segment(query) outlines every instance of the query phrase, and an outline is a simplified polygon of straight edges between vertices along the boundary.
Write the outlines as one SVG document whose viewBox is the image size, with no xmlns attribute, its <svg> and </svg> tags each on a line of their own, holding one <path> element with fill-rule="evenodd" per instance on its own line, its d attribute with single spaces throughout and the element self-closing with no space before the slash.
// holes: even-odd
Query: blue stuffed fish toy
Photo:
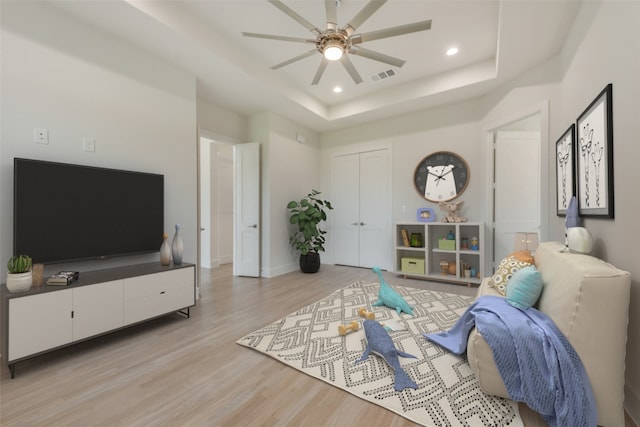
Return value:
<svg viewBox="0 0 640 427">
<path fill-rule="evenodd" d="M 381 324 L 374 320 L 364 320 L 363 325 L 367 341 L 367 346 L 361 358 L 355 362 L 357 364 L 367 359 L 371 352 L 383 358 L 388 365 L 394 370 L 394 390 L 401 391 L 406 388 L 418 389 L 418 385 L 414 382 L 402 368 L 399 361 L 399 356 L 407 358 L 417 358 L 410 354 L 397 350 L 391 338 L 388 333 Z"/>
<path fill-rule="evenodd" d="M 378 275 L 380 283 L 380 287 L 377 301 L 373 303 L 373 306 L 380 306 L 384 305 L 396 310 L 399 315 L 402 312 L 413 315 L 412 309 L 401 295 L 400 295 L 385 282 L 380 268 L 376 266 L 372 270 Z"/>
</svg>

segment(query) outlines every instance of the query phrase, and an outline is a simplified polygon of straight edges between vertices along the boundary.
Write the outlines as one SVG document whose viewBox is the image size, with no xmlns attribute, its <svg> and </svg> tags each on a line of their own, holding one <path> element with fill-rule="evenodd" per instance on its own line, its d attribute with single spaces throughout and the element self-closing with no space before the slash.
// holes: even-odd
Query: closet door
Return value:
<svg viewBox="0 0 640 427">
<path fill-rule="evenodd" d="M 331 237 L 334 241 L 334 262 L 338 264 L 369 268 L 375 266 L 389 270 L 391 266 L 391 256 L 390 205 L 389 150 L 383 149 L 334 157 L 333 161 L 332 186 L 334 229 Z"/>
</svg>

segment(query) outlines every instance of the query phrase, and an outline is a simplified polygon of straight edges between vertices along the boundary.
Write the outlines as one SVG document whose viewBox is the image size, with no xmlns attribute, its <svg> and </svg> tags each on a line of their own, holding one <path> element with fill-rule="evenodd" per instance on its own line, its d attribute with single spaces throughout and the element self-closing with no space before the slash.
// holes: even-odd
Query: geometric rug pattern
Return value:
<svg viewBox="0 0 640 427">
<path fill-rule="evenodd" d="M 352 284 L 238 340 L 237 344 L 256 350 L 302 372 L 396 413 L 416 423 L 426 426 L 472 426 L 523 426 L 516 402 L 482 393 L 465 357 L 453 354 L 425 339 L 422 334 L 448 330 L 464 312 L 474 298 L 441 292 L 391 285 L 413 308 L 413 316 L 382 306 L 373 308 L 379 289 L 379 282 L 368 283 L 360 281 Z M 378 356 L 372 353 L 365 361 L 355 364 L 365 350 L 367 343 L 358 309 L 362 307 L 374 312 L 376 320 L 383 324 L 389 321 L 396 321 L 403 330 L 388 332 L 397 348 L 418 358 L 400 358 L 401 366 L 419 386 L 417 390 L 407 388 L 400 392 L 394 390 L 393 370 Z M 360 329 L 340 337 L 338 325 L 359 322 Z"/>
</svg>

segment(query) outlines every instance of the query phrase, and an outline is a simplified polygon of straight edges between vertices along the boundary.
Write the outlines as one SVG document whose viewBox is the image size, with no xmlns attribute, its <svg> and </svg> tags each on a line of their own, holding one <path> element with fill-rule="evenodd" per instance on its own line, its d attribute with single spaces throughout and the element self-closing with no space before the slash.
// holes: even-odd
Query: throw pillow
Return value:
<svg viewBox="0 0 640 427">
<path fill-rule="evenodd" d="M 512 253 L 507 256 L 512 256 L 517 258 L 518 260 L 532 264 L 534 264 L 534 258 L 529 250 L 521 250 Z"/>
<path fill-rule="evenodd" d="M 490 281 L 489 285 L 496 288 L 501 295 L 506 296 L 506 290 L 508 282 L 515 273 L 521 269 L 532 265 L 531 263 L 519 260 L 516 256 L 508 256 L 502 260 Z"/>
<path fill-rule="evenodd" d="M 523 268 L 516 272 L 512 277 L 507 286 L 506 293 L 506 297 L 509 304 L 518 308 L 525 310 L 533 306 L 538 301 L 544 286 L 540 274 L 534 265 Z"/>
</svg>

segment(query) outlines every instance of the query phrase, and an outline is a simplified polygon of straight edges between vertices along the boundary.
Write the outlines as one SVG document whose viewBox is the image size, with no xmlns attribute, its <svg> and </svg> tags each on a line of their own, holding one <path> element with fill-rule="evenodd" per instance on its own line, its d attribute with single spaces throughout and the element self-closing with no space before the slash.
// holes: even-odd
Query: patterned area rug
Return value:
<svg viewBox="0 0 640 427">
<path fill-rule="evenodd" d="M 421 334 L 445 330 L 451 327 L 472 301 L 473 297 L 391 285 L 413 307 L 414 317 L 385 307 L 371 307 L 377 299 L 379 283 L 357 282 L 240 339 L 236 343 L 256 350 L 314 377 L 394 412 L 412 421 L 427 426 L 523 426 L 518 410 L 517 403 L 482 393 L 465 357 L 454 355 L 425 339 Z M 403 330 L 389 332 L 397 348 L 418 358 L 400 358 L 401 366 L 419 386 L 418 390 L 408 389 L 398 392 L 394 391 L 393 372 L 383 359 L 372 353 L 367 360 L 355 365 L 366 347 L 366 340 L 358 310 L 362 307 L 374 312 L 377 320 L 382 323 L 396 321 Z M 338 326 L 356 320 L 361 328 L 342 337 L 338 333 Z"/>
</svg>

